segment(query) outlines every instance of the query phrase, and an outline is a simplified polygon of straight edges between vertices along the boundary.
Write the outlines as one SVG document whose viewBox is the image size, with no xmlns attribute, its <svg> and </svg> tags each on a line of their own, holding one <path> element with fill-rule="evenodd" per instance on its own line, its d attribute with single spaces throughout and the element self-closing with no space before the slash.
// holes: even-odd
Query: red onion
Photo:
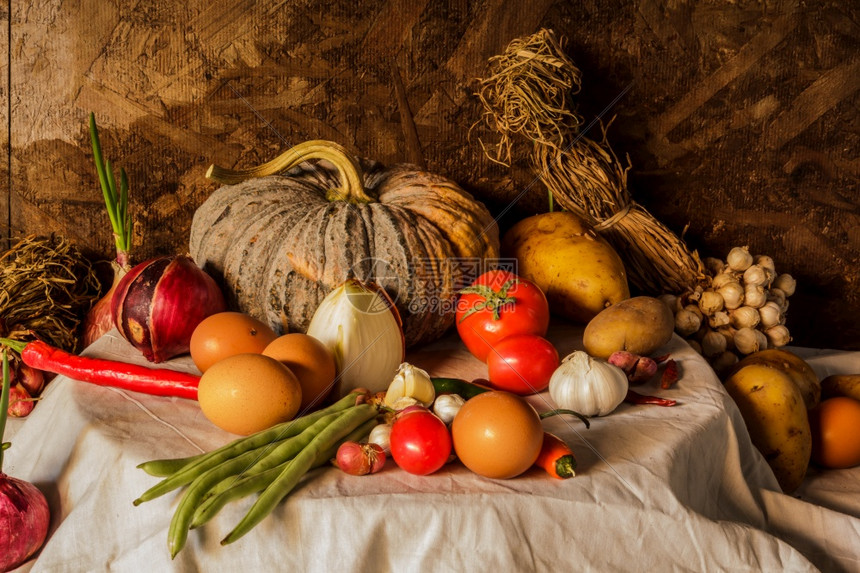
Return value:
<svg viewBox="0 0 860 573">
<path fill-rule="evenodd" d="M 50 514 L 47 502 L 40 490 L 30 483 L 8 476 L 0 471 L 0 571 L 11 570 L 25 561 L 41 547 L 46 537 L 50 520 Z"/>
<path fill-rule="evenodd" d="M 226 310 L 226 304 L 222 293 L 215 281 L 186 254 L 152 259 L 136 265 L 125 275 L 117 286 L 111 302 L 111 312 L 116 327 L 124 338 L 143 353 L 147 360 L 157 363 L 188 352 L 191 335 L 198 324 L 208 316 Z"/>
<path fill-rule="evenodd" d="M 336 465 L 345 472 L 351 475 L 363 475 L 375 473 L 381 470 L 385 464 L 386 459 L 386 455 L 383 449 L 378 445 L 374 443 L 360 443 L 348 441 L 340 445 L 337 451 L 336 458 Z"/>
<path fill-rule="evenodd" d="M 20 383 L 10 388 L 9 402 L 7 410 L 9 415 L 15 417 L 26 417 L 31 413 L 35 405 L 35 401 L 27 390 Z"/>
<path fill-rule="evenodd" d="M 31 396 L 38 396 L 44 388 L 45 382 L 45 375 L 43 371 L 35 369 L 21 362 L 18 365 L 15 379 L 19 385 L 23 386 Z"/>
<path fill-rule="evenodd" d="M 96 302 L 91 308 L 87 314 L 84 322 L 83 337 L 83 346 L 87 347 L 113 328 L 114 324 L 113 316 L 111 310 L 111 303 L 113 295 L 119 283 L 128 271 L 130 267 L 126 265 L 125 267 L 121 266 L 116 262 L 112 262 L 112 266 L 113 274 L 112 285 L 105 295 Z"/>
</svg>

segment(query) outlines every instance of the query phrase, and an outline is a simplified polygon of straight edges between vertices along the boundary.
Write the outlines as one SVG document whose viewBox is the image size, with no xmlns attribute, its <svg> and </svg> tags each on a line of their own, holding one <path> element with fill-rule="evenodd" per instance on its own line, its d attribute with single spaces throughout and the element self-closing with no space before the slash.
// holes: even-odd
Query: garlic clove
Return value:
<svg viewBox="0 0 860 573">
<path fill-rule="evenodd" d="M 435 398 L 432 409 L 435 414 L 447 425 L 451 424 L 454 418 L 461 408 L 465 403 L 465 399 L 461 396 L 457 394 L 443 394 Z"/>
<path fill-rule="evenodd" d="M 424 406 L 430 406 L 435 400 L 435 389 L 428 373 L 424 370 L 407 363 L 402 363 L 385 393 L 384 404 L 397 410 L 402 409 L 396 406 L 405 398 L 410 398 Z"/>
</svg>

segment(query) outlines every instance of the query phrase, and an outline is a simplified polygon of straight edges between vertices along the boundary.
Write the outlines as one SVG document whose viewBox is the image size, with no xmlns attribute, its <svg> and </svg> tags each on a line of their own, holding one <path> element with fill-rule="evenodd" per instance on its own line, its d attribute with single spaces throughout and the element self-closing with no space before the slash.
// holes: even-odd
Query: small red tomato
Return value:
<svg viewBox="0 0 860 573">
<path fill-rule="evenodd" d="M 546 334 L 549 323 L 549 306 L 545 295 L 541 289 L 533 283 L 508 271 L 495 270 L 482 274 L 468 287 L 462 290 L 456 306 L 456 322 L 458 333 L 469 351 L 480 360 L 486 361 L 491 347 L 504 338 L 517 334 L 531 334 L 542 336 Z"/>
<path fill-rule="evenodd" d="M 551 376 L 559 364 L 559 355 L 554 346 L 546 339 L 536 335 L 525 334 L 508 337 L 495 344 L 489 354 L 487 360 L 490 384 L 495 388 L 522 395 L 532 394 L 543 391 L 548 387 Z"/>
<path fill-rule="evenodd" d="M 406 472 L 418 475 L 430 474 L 441 468 L 449 459 L 452 448 L 451 436 L 448 428 L 442 420 L 428 410 L 424 409 L 398 415 L 392 425 L 389 440 L 391 456 L 397 465 Z"/>
</svg>

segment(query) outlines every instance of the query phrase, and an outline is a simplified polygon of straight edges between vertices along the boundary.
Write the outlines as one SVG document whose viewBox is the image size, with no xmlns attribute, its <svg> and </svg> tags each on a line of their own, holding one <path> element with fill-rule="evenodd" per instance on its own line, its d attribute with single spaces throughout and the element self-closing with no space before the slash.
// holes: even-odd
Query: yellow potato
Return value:
<svg viewBox="0 0 860 573">
<path fill-rule="evenodd" d="M 813 408 L 819 404 L 821 397 L 822 389 L 817 376 L 811 366 L 798 356 L 786 350 L 773 348 L 759 351 L 747 356 L 740 361 L 730 370 L 729 375 L 750 364 L 763 364 L 771 366 L 786 374 L 796 384 L 802 395 L 807 409 Z"/>
<path fill-rule="evenodd" d="M 780 486 L 785 493 L 791 493 L 802 483 L 810 461 L 812 441 L 807 411 L 800 390 L 787 374 L 778 368 L 763 363 L 748 365 L 734 372 L 725 382 L 725 388 L 736 403 L 748 429 L 752 442 L 761 453 L 773 471 Z"/>
<path fill-rule="evenodd" d="M 630 294 L 623 262 L 615 250 L 580 218 L 569 212 L 551 212 L 530 217 L 515 224 L 502 238 L 502 255 L 517 258 L 517 274 L 533 282 L 543 290 L 553 313 L 582 324 L 586 323 L 604 308 L 628 298 Z"/>
<path fill-rule="evenodd" d="M 614 352 L 622 350 L 644 356 L 650 356 L 671 339 L 674 331 L 674 317 L 668 306 L 658 299 L 646 296 L 639 296 L 624 300 L 605 309 L 595 316 L 586 326 L 583 336 L 583 345 L 587 353 L 596 358 L 607 359 Z"/>
<path fill-rule="evenodd" d="M 850 397 L 855 399 L 860 400 L 860 374 L 836 374 L 825 377 L 821 382 L 821 388 L 822 398 L 828 398 L 840 396 Z"/>
</svg>

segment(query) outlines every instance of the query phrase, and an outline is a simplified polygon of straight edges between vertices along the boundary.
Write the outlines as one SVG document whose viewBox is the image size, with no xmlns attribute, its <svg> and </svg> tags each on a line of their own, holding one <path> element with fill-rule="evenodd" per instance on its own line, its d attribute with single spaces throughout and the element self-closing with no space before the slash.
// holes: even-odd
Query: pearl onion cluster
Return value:
<svg viewBox="0 0 860 573">
<path fill-rule="evenodd" d="M 675 319 L 675 331 L 708 360 L 718 373 L 724 372 L 744 356 L 766 348 L 777 348 L 788 344 L 791 338 L 785 323 L 789 297 L 795 292 L 796 280 L 789 274 L 777 274 L 773 259 L 765 255 L 752 256 L 747 247 L 735 247 L 728 254 L 725 261 L 717 258 L 707 258 L 703 261 L 707 270 L 707 286 L 701 286 L 680 295 L 665 294 L 660 297 L 673 311 Z"/>
</svg>

